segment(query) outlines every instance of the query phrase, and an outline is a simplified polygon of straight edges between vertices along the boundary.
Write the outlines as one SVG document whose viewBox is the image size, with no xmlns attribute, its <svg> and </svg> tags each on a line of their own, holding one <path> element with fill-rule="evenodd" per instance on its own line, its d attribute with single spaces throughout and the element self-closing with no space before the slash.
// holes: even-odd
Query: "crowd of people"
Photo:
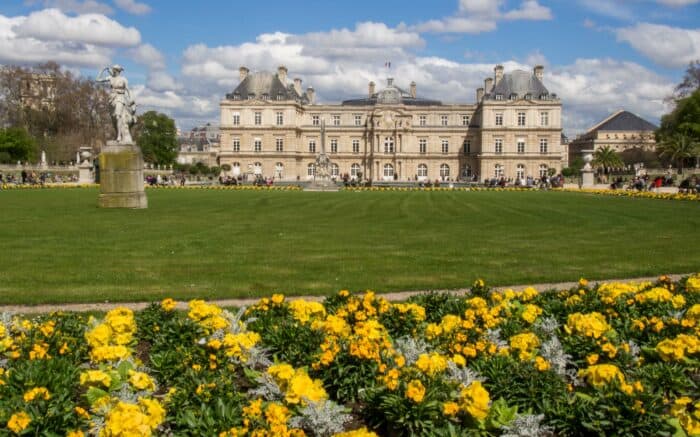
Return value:
<svg viewBox="0 0 700 437">
<path fill-rule="evenodd" d="M 42 185 L 48 183 L 73 183 L 78 181 L 78 176 L 75 174 L 64 175 L 50 172 L 41 172 L 37 173 L 33 171 L 22 170 L 19 174 L 12 173 L 4 174 L 0 171 L 0 185 L 5 184 L 39 185 Z"/>
</svg>

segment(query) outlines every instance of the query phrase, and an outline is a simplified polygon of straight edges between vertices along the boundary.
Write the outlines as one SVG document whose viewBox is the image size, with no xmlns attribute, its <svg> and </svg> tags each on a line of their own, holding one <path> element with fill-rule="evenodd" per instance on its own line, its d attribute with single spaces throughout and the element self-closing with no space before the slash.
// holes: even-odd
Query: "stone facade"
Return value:
<svg viewBox="0 0 700 437">
<path fill-rule="evenodd" d="M 477 104 L 448 104 L 418 97 L 416 84 L 412 82 L 407 91 L 398 87 L 390 77 L 385 88 L 377 91 L 374 83 L 370 81 L 366 97 L 345 101 L 340 104 L 316 104 L 313 87 L 303 91 L 300 78 L 288 83 L 286 68 L 280 67 L 277 73 L 252 73 L 242 66 L 239 86 L 221 102 L 221 143 L 217 158 L 220 165 L 230 164 L 232 175 L 263 176 L 288 181 L 313 179 L 314 163 L 321 146 L 321 124 L 324 120 L 326 152 L 333 163 L 332 172 L 335 177 L 348 176 L 376 181 L 455 180 L 482 180 L 494 177 L 538 177 L 550 168 L 560 172 L 562 161 L 561 130 L 561 101 L 544 87 L 541 66 L 532 72 L 516 71 L 505 75 L 502 66 L 494 68 L 494 77 L 485 80 L 485 89 L 477 89 Z"/>
</svg>

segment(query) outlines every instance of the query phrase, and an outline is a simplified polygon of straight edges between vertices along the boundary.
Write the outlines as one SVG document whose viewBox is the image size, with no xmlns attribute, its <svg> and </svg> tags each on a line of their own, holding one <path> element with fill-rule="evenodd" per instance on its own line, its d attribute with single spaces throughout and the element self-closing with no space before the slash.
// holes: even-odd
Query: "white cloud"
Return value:
<svg viewBox="0 0 700 437">
<path fill-rule="evenodd" d="M 93 13 L 108 15 L 112 14 L 114 11 L 109 5 L 93 0 L 25 0 L 25 4 L 32 6 L 40 3 L 45 8 L 54 8 L 59 9 L 67 13 L 74 13 L 78 14 Z"/>
<path fill-rule="evenodd" d="M 668 67 L 683 67 L 693 60 L 700 59 L 700 29 L 686 29 L 648 23 L 640 23 L 631 27 L 621 28 L 616 31 L 617 39 L 628 43 L 636 50 L 658 64 Z"/>
<path fill-rule="evenodd" d="M 87 14 L 71 17 L 66 15 L 58 9 L 46 9 L 32 13 L 15 26 L 13 30 L 18 37 L 51 42 L 60 41 L 64 42 L 94 44 L 102 46 L 121 47 L 130 47 L 140 44 L 140 33 L 133 27 L 126 28 L 117 22 L 101 14 Z"/>
<path fill-rule="evenodd" d="M 152 70 L 160 70 L 165 69 L 166 64 L 164 55 L 151 44 L 143 44 L 135 48 L 128 50 L 128 54 L 132 59 L 138 63 L 146 66 Z"/>
<path fill-rule="evenodd" d="M 0 15 L 0 63 L 34 64 L 39 63 L 44 63 L 51 60 L 68 66 L 91 67 L 106 65 L 110 63 L 113 51 L 109 48 L 83 42 L 75 42 L 58 40 L 46 41 L 31 37 L 23 37 L 17 34 L 16 29 L 25 23 L 28 17 L 7 17 Z"/>
<path fill-rule="evenodd" d="M 136 15 L 142 15 L 147 14 L 151 11 L 151 7 L 144 3 L 139 3 L 134 0 L 114 0 L 114 2 L 120 9 L 124 10 L 129 13 Z"/>
<path fill-rule="evenodd" d="M 502 11 L 503 0 L 460 0 L 458 10 L 453 16 L 430 20 L 415 25 L 411 28 L 418 32 L 447 33 L 466 33 L 475 34 L 496 30 L 498 21 L 503 20 L 551 20 L 553 17 L 550 9 L 539 4 L 538 0 L 526 0 L 522 1 L 519 8 L 506 11 Z"/>
<path fill-rule="evenodd" d="M 669 6 L 676 7 L 681 7 L 695 4 L 700 3 L 700 0 L 657 0 L 658 3 Z"/>
<path fill-rule="evenodd" d="M 627 21 L 634 19 L 634 14 L 632 10 L 621 1 L 597 0 L 578 0 L 578 3 L 590 10 L 600 15 Z"/>
<path fill-rule="evenodd" d="M 151 90 L 162 92 L 160 91 L 177 91 L 182 89 L 182 86 L 174 77 L 167 73 L 162 71 L 154 71 L 148 74 L 147 85 Z"/>
</svg>

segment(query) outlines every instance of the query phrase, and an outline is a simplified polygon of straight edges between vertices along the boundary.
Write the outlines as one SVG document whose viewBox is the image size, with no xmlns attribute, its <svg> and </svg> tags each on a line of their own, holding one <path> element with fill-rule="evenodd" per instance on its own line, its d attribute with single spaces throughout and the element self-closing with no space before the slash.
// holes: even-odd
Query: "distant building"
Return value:
<svg viewBox="0 0 700 437">
<path fill-rule="evenodd" d="M 316 104 L 314 88 L 302 89 L 302 79 L 288 80 L 286 67 L 279 67 L 277 73 L 263 72 L 252 73 L 245 67 L 240 67 L 240 84 L 221 103 L 221 140 L 218 158 L 220 163 L 232 165 L 231 175 L 259 175 L 289 181 L 312 179 L 315 174 L 315 158 L 321 147 L 321 126 L 325 121 L 325 148 L 332 162 L 331 174 L 338 179 L 344 175 L 371 180 L 398 181 L 433 180 L 465 180 L 494 178 L 539 177 L 551 170 L 559 172 L 562 166 L 561 130 L 561 101 L 544 86 L 543 67 L 538 66 L 531 72 L 519 70 L 508 73 L 499 65 L 476 93 L 476 103 L 445 104 L 437 100 L 419 97 L 416 82 L 411 82 L 407 89 L 400 88 L 391 77 L 383 89 L 377 90 L 374 82 L 369 82 L 366 96 L 344 101 L 339 104 Z"/>
<path fill-rule="evenodd" d="M 21 81 L 20 99 L 22 106 L 37 110 L 50 110 L 54 108 L 56 87 L 56 79 L 53 75 L 36 73 L 25 73 Z"/>
<path fill-rule="evenodd" d="M 655 152 L 656 144 L 654 133 L 657 126 L 628 111 L 619 110 L 595 125 L 572 141 L 569 145 L 569 162 L 581 157 L 583 150 L 597 150 L 607 146 L 620 153 L 635 149 L 645 152 Z"/>
<path fill-rule="evenodd" d="M 195 164 L 200 162 L 208 166 L 214 166 L 219 164 L 218 157 L 220 149 L 220 130 L 218 126 L 207 123 L 206 125 L 194 128 L 178 138 L 179 146 L 179 151 L 177 161 L 180 164 Z"/>
</svg>

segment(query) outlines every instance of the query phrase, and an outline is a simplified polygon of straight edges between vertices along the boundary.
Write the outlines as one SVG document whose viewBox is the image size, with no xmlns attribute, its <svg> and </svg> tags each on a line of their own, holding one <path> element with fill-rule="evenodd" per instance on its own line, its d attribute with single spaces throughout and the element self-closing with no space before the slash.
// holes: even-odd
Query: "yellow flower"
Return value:
<svg viewBox="0 0 700 437">
<path fill-rule="evenodd" d="M 624 376 L 618 367 L 612 364 L 600 364 L 598 365 L 593 365 L 582 371 L 582 373 L 590 384 L 596 387 L 599 387 L 616 381 L 621 384 L 625 382 Z"/>
<path fill-rule="evenodd" d="M 14 432 L 14 433 L 18 434 L 25 430 L 31 421 L 30 417 L 27 413 L 23 412 L 19 412 L 12 415 L 7 423 L 7 428 Z"/>
<path fill-rule="evenodd" d="M 135 389 L 140 390 L 146 390 L 151 391 L 155 390 L 155 384 L 152 378 L 148 374 L 131 370 L 128 372 L 129 376 L 129 382 Z"/>
<path fill-rule="evenodd" d="M 69 431 L 66 435 L 66 437 L 84 437 L 84 433 L 82 431 L 78 430 L 71 430 L 73 431 Z"/>
<path fill-rule="evenodd" d="M 111 384 L 112 380 L 111 376 L 107 373 L 100 370 L 90 370 L 81 373 L 80 378 L 80 385 L 95 384 L 101 384 L 108 388 Z"/>
<path fill-rule="evenodd" d="M 538 337 L 534 333 L 526 332 L 519 334 L 513 336 L 509 338 L 510 347 L 515 350 L 519 351 L 519 357 L 522 361 L 530 358 L 533 352 L 540 344 Z"/>
<path fill-rule="evenodd" d="M 283 303 L 285 299 L 285 296 L 282 294 L 273 294 L 273 297 L 272 295 L 271 300 L 274 304 L 279 305 Z"/>
<path fill-rule="evenodd" d="M 379 437 L 375 432 L 370 431 L 365 427 L 355 430 L 334 434 L 333 437 Z"/>
<path fill-rule="evenodd" d="M 455 402 L 449 402 L 443 403 L 443 414 L 447 416 L 453 416 L 458 413 L 459 409 L 459 405 Z"/>
<path fill-rule="evenodd" d="M 84 409 L 82 407 L 76 406 L 74 409 L 75 413 L 80 417 L 84 419 L 89 419 L 90 417 L 88 412 Z"/>
<path fill-rule="evenodd" d="M 550 369 L 550 364 L 547 360 L 540 356 L 535 357 L 535 364 L 534 362 L 535 367 L 537 370 L 542 372 L 546 371 Z"/>
<path fill-rule="evenodd" d="M 611 329 L 604 315 L 596 312 L 586 314 L 578 313 L 570 314 L 567 319 L 567 323 L 564 327 L 565 331 L 570 334 L 574 333 L 588 337 L 599 338 L 604 334 Z"/>
<path fill-rule="evenodd" d="M 615 357 L 617 353 L 617 348 L 611 343 L 605 343 L 601 348 L 601 350 L 607 354 L 610 359 L 611 357 L 611 359 Z"/>
<path fill-rule="evenodd" d="M 166 298 L 161 301 L 161 306 L 164 311 L 169 312 L 173 311 L 176 307 L 177 303 L 176 301 L 170 298 Z"/>
<path fill-rule="evenodd" d="M 478 420 L 483 420 L 488 416 L 490 399 L 489 393 L 482 385 L 480 381 L 474 381 L 467 387 L 462 389 L 460 393 L 460 399 L 462 403 L 462 407 L 469 415 Z"/>
<path fill-rule="evenodd" d="M 586 362 L 587 362 L 589 366 L 591 366 L 597 363 L 599 359 L 599 355 L 594 353 L 589 355 L 586 358 Z"/>
<path fill-rule="evenodd" d="M 51 396 L 48 390 L 44 387 L 36 387 L 24 393 L 23 398 L 25 402 L 30 402 L 38 397 L 45 400 L 49 400 Z"/>
<path fill-rule="evenodd" d="M 447 367 L 447 358 L 443 356 L 438 353 L 432 353 L 428 354 L 421 354 L 416 361 L 415 366 L 419 369 L 425 374 L 430 376 L 434 376 L 439 373 L 444 371 Z"/>
<path fill-rule="evenodd" d="M 542 314 L 542 309 L 536 305 L 531 304 L 527 304 L 521 316 L 524 320 L 531 324 L 535 321 L 538 316 Z"/>
<path fill-rule="evenodd" d="M 413 379 L 409 382 L 406 389 L 405 396 L 412 401 L 416 403 L 421 403 L 425 395 L 425 388 L 420 380 Z"/>
</svg>

